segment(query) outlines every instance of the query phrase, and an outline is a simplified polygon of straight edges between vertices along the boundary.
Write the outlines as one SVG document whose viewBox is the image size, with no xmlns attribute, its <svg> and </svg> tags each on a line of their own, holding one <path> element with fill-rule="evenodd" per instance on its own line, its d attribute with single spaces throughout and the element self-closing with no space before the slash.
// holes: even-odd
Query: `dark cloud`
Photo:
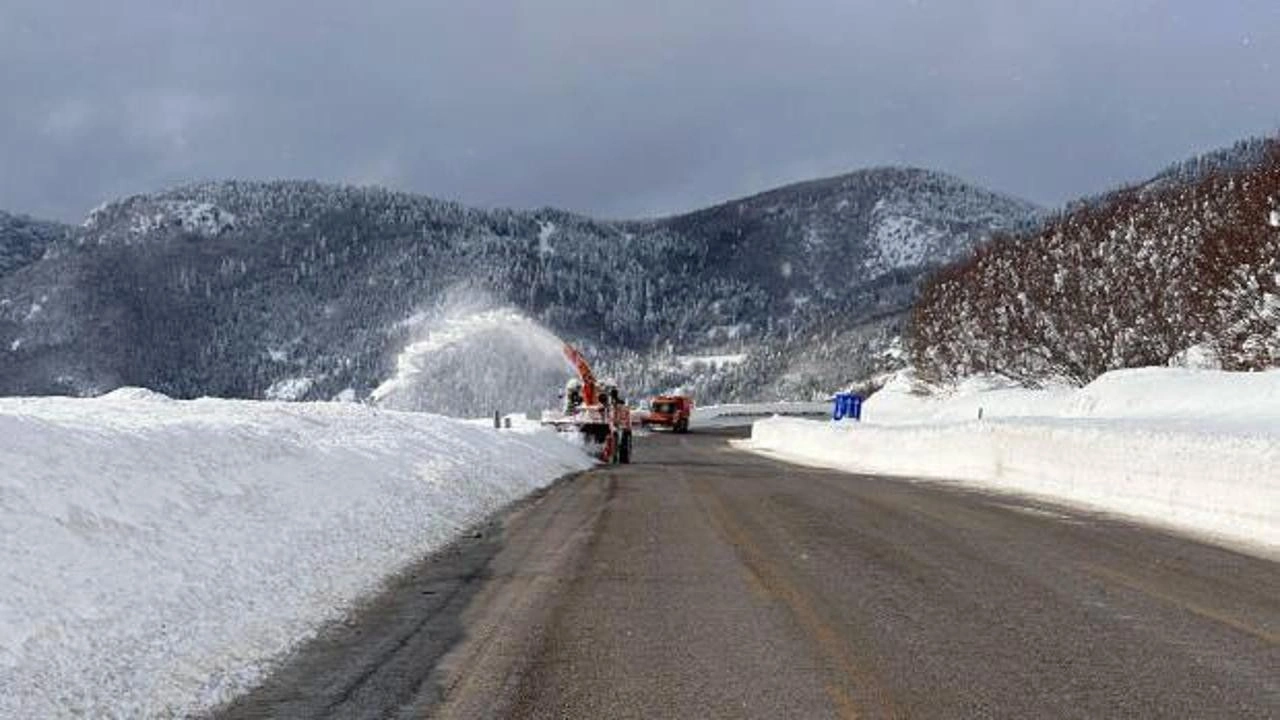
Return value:
<svg viewBox="0 0 1280 720">
<path fill-rule="evenodd" d="M 1143 176 L 1189 154 L 1280 128 L 1280 4 L 1270 0 L 1080 0 L 1072 4 L 1048 0 L 656 0 L 490 0 L 486 2 L 299 0 L 129 0 L 9 0 L 0 17 L 0 207 L 66 219 L 77 218 L 98 201 L 196 179 L 299 177 L 382 184 L 481 205 L 558 206 L 611 217 L 667 213 L 792 181 L 876 164 L 907 163 L 946 170 L 1049 205 Z"/>
</svg>

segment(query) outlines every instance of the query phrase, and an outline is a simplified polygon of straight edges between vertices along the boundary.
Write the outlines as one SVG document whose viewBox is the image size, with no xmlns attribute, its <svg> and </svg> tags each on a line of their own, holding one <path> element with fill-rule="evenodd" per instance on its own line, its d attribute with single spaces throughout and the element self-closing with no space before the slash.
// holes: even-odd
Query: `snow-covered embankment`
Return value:
<svg viewBox="0 0 1280 720">
<path fill-rule="evenodd" d="M 99 400 L 0 398 L 0 717 L 130 717 L 180 715 L 212 706 L 247 688 L 283 653 L 410 562 L 448 542 L 459 530 L 555 478 L 591 463 L 583 452 L 545 430 L 499 431 L 436 416 L 382 411 L 351 404 L 298 404 L 203 400 L 181 403 L 140 391 L 119 391 Z"/>
<path fill-rule="evenodd" d="M 709 427 L 742 425 L 753 419 L 773 416 L 808 417 L 829 415 L 831 408 L 830 403 L 826 402 L 782 402 L 696 406 L 692 415 L 692 426 L 697 427 Z"/>
<path fill-rule="evenodd" d="M 1154 368 L 1110 373 L 1084 388 L 1031 391 L 972 383 L 946 395 L 925 397 L 911 393 L 906 382 L 893 383 L 867 401 L 863 423 L 774 418 L 754 423 L 751 439 L 740 443 L 745 447 L 799 462 L 860 472 L 959 481 L 993 489 L 1032 494 L 1085 505 L 1256 547 L 1268 554 L 1280 553 L 1280 372 L 1248 374 Z"/>
</svg>

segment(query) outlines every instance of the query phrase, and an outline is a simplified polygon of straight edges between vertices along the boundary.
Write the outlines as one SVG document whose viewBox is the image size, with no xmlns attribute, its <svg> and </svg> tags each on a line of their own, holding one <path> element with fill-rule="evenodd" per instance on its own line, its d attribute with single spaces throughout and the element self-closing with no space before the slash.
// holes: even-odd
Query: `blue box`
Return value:
<svg viewBox="0 0 1280 720">
<path fill-rule="evenodd" d="M 857 421 L 861 421 L 861 414 L 863 398 L 859 395 L 852 393 L 837 393 L 834 397 L 834 404 L 832 416 L 833 421 L 839 421 L 847 418 Z"/>
</svg>

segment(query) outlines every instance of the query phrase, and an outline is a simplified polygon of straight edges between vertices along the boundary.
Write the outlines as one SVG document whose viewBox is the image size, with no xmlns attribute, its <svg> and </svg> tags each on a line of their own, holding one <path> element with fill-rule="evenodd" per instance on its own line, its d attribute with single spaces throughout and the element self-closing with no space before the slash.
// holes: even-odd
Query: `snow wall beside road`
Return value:
<svg viewBox="0 0 1280 720">
<path fill-rule="evenodd" d="M 545 429 L 502 431 L 431 415 L 390 412 L 352 404 L 307 404 L 209 400 L 178 402 L 140 390 L 123 390 L 95 400 L 48 398 L 0 399 L 0 717 L 142 717 L 186 715 L 227 700 L 260 680 L 270 663 L 380 586 L 387 577 L 450 541 L 460 530 L 556 478 L 592 464 L 580 449 Z"/>
<path fill-rule="evenodd" d="M 992 489 L 1036 495 L 1110 511 L 1260 549 L 1267 555 L 1280 554 L 1280 372 L 1248 374 L 1161 369 L 1112 372 L 1084 389 L 1033 391 L 976 384 L 944 396 L 921 397 L 894 383 L 867 402 L 865 423 L 773 418 L 757 422 L 743 446 L 793 461 L 857 472 L 957 481 Z M 978 407 L 983 408 L 983 420 L 976 420 Z"/>
</svg>

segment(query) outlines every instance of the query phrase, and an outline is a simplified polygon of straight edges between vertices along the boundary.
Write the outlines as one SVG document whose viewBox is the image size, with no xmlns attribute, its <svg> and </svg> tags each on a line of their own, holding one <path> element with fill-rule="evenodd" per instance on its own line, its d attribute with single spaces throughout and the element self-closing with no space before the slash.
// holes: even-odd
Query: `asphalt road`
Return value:
<svg viewBox="0 0 1280 720">
<path fill-rule="evenodd" d="M 602 469 L 562 481 L 404 574 L 358 614 L 305 647 L 262 687 L 219 713 L 222 718 L 880 718 L 1280 718 L 1280 564 L 1102 516 L 1016 498 L 965 491 L 942 485 L 849 475 L 788 465 L 731 449 L 723 432 L 655 436 L 637 441 L 635 465 Z"/>
</svg>

